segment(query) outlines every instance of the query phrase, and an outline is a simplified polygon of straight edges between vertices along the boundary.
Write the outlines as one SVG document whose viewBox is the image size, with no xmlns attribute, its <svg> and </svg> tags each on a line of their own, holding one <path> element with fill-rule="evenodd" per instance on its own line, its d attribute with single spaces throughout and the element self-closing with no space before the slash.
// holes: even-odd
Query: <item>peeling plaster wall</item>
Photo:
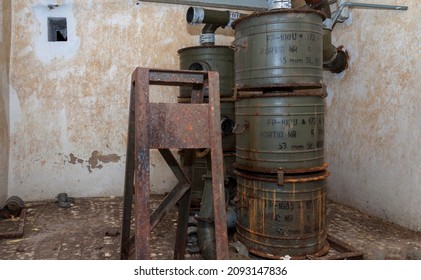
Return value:
<svg viewBox="0 0 421 280">
<path fill-rule="evenodd" d="M 339 75 L 326 72 L 325 79 L 329 95 L 327 99 L 326 136 L 327 160 L 331 174 L 328 180 L 328 195 L 331 199 L 354 207 L 403 226 L 416 230 L 421 230 L 421 175 L 419 169 L 421 165 L 421 115 L 418 111 L 421 106 L 421 24 L 420 20 L 421 8 L 418 0 L 383 0 L 382 4 L 409 5 L 409 11 L 395 11 L 351 9 L 351 18 L 344 23 L 336 25 L 333 36 L 337 45 L 343 44 L 350 53 L 350 62 L 349 69 Z"/>
<path fill-rule="evenodd" d="M 27 1 L 13 1 L 13 39 L 12 46 L 10 98 L 10 139 L 11 143 L 9 177 L 9 193 L 17 194 L 25 200 L 51 199 L 61 192 L 66 192 L 71 196 L 87 197 L 94 196 L 123 195 L 123 191 L 130 84 L 130 76 L 137 66 L 173 69 L 179 69 L 178 49 L 189 46 L 197 45 L 201 27 L 193 28 L 185 22 L 186 6 L 150 3 L 130 0 L 61 0 L 31 0 Z M 169 190 L 177 181 L 158 153 L 153 151 L 151 155 L 152 192 L 162 193 Z M 66 17 L 68 42 L 48 42 L 47 17 Z M 151 100 L 176 102 L 177 88 L 153 87 Z M 233 38 L 229 30 L 217 36 L 217 43 L 228 44 Z"/>
<path fill-rule="evenodd" d="M 11 37 L 11 1 L 2 1 L 0 5 L 0 207 L 3 206 L 7 198 L 8 184 L 8 173 L 9 151 L 10 142 L 9 141 L 8 117 L 9 113 L 8 107 L 9 99 L 9 79 L 10 59 Z"/>
</svg>

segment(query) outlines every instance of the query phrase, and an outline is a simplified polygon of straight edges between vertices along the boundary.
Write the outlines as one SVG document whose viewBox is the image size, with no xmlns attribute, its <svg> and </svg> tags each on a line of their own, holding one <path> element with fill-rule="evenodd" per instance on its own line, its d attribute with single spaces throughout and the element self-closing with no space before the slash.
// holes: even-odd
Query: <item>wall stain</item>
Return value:
<svg viewBox="0 0 421 280">
<path fill-rule="evenodd" d="M 102 154 L 102 152 L 96 150 L 91 153 L 91 157 L 87 160 L 84 160 L 77 157 L 72 153 L 69 154 L 69 158 L 71 158 L 67 161 L 72 164 L 82 164 L 87 163 L 86 165 L 89 172 L 90 173 L 92 173 L 92 169 L 101 169 L 103 168 L 103 164 L 112 162 L 116 162 L 120 161 L 121 158 L 122 157 L 116 154 Z"/>
</svg>

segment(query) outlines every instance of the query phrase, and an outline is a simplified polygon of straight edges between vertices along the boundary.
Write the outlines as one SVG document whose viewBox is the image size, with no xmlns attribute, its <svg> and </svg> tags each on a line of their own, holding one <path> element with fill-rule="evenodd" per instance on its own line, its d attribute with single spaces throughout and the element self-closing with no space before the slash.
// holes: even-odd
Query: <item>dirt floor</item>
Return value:
<svg viewBox="0 0 421 280">
<path fill-rule="evenodd" d="M 122 197 L 112 197 L 110 198 L 75 198 L 70 208 L 60 208 L 56 201 L 50 201 L 26 203 L 26 214 L 24 219 L 19 218 L 0 220 L 0 259 L 32 260 L 37 259 L 71 260 L 72 259 L 83 260 L 120 259 L 120 229 L 122 214 Z M 364 253 L 364 259 L 421 259 L 421 232 L 415 232 L 389 223 L 342 205 L 329 201 L 327 215 L 328 234 Z M 172 259 L 175 234 L 177 211 L 170 211 L 161 221 L 151 234 L 152 259 Z M 186 259 L 203 259 L 192 239 L 186 253 Z M 16 238 L 3 238 L 17 231 L 24 221 L 23 236 Z M 160 197 L 153 197 L 156 203 Z"/>
</svg>

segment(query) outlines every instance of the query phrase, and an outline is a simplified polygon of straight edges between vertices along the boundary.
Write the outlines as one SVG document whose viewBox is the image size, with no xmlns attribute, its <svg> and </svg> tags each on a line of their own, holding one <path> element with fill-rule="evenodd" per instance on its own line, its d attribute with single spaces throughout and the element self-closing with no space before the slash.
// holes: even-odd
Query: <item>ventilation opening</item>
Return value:
<svg viewBox="0 0 421 280">
<path fill-rule="evenodd" d="M 49 17 L 48 20 L 48 41 L 52 42 L 61 41 L 67 41 L 67 19 L 62 17 Z"/>
</svg>

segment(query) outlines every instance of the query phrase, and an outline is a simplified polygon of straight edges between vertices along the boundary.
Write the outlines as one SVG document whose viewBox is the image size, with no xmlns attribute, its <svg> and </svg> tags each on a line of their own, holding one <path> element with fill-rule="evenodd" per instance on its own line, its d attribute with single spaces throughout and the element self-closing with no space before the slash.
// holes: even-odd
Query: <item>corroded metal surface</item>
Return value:
<svg viewBox="0 0 421 280">
<path fill-rule="evenodd" d="M 170 210 L 178 200 L 179 208 L 174 253 L 174 259 L 184 259 L 185 252 L 191 195 L 191 167 L 194 149 L 210 147 L 211 159 L 215 221 L 215 231 L 218 237 L 216 244 L 216 255 L 218 259 L 228 259 L 228 247 L 225 209 L 223 164 L 220 126 L 219 81 L 217 72 L 181 71 L 141 68 L 137 68 L 132 75 L 132 83 L 129 125 L 129 138 L 127 151 L 134 154 L 127 157 L 126 170 L 124 208 L 121 249 L 121 259 L 128 259 L 130 251 L 130 247 L 134 242 L 134 259 L 150 259 L 150 232 L 162 216 Z M 150 149 L 154 148 L 158 149 L 179 181 L 174 188 L 151 215 L 150 204 Z M 192 85 L 191 104 L 149 103 L 149 85 L 158 85 L 177 86 Z M 186 148 L 185 163 L 182 168 L 170 152 L 170 148 Z M 130 237 L 131 204 L 133 200 L 132 187 L 133 178 L 134 182 L 135 204 L 134 209 L 135 227 L 134 236 Z M 204 93 L 206 87 L 209 93 L 209 103 L 203 105 Z"/>
<path fill-rule="evenodd" d="M 150 114 L 155 117 L 150 119 L 151 123 L 149 124 L 154 128 L 149 130 L 149 135 L 151 143 L 151 148 L 166 148 L 173 149 L 180 148 L 185 149 L 197 147 L 210 147 L 210 138 L 204 136 L 209 130 L 209 104 L 182 104 L 176 103 L 172 104 L 168 103 L 150 103 Z"/>
<path fill-rule="evenodd" d="M 232 128 L 230 129 L 227 124 L 231 123 L 231 121 L 234 126 L 235 118 L 235 100 L 233 99 L 223 98 L 225 99 L 220 99 L 221 123 L 222 142 L 223 152 L 235 151 L 235 134 L 232 132 Z M 192 100 L 189 98 L 182 98 L 178 97 L 178 103 L 185 103 L 189 104 Z M 204 124 L 203 131 L 207 131 L 206 125 L 208 124 Z M 206 121 L 206 118 L 202 118 L 197 121 Z M 205 102 L 208 102 L 208 100 L 205 96 Z"/>
<path fill-rule="evenodd" d="M 297 257 L 315 254 L 321 255 L 328 251 L 326 239 L 326 189 L 325 180 L 330 173 L 322 172 L 314 174 L 285 176 L 283 185 L 279 186 L 277 176 L 237 172 L 237 192 L 238 198 L 237 207 L 238 211 L 237 232 L 237 239 L 244 243 L 252 254 L 271 259 L 278 259 L 286 255 Z"/>
</svg>

